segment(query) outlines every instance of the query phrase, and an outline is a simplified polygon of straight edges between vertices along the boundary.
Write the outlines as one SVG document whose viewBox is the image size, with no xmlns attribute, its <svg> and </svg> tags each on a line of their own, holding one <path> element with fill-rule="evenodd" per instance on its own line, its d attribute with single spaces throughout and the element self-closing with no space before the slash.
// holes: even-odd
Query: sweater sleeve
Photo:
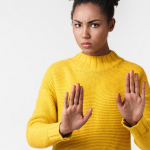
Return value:
<svg viewBox="0 0 150 150">
<path fill-rule="evenodd" d="M 56 99 L 57 101 L 54 83 L 54 79 L 53 70 L 54 70 L 53 63 L 47 70 L 42 81 L 39 91 L 38 97 L 36 101 L 36 106 L 32 115 L 27 124 L 26 131 L 26 136 L 28 144 L 32 147 L 37 148 L 45 148 L 53 145 L 60 142 L 65 141 L 69 141 L 72 136 L 72 132 L 67 136 L 63 138 L 59 131 L 60 121 L 58 123 L 57 118 L 57 106 Z"/>
<path fill-rule="evenodd" d="M 143 68 L 143 74 L 140 80 L 140 96 L 141 94 L 142 85 L 143 81 L 146 81 L 145 98 L 145 106 L 144 110 L 143 115 L 137 124 L 131 127 L 129 125 L 123 117 L 121 122 L 124 127 L 128 129 L 134 138 L 134 142 L 140 149 L 145 150 L 150 150 L 150 88 L 149 83 L 147 79 L 147 76 Z"/>
</svg>

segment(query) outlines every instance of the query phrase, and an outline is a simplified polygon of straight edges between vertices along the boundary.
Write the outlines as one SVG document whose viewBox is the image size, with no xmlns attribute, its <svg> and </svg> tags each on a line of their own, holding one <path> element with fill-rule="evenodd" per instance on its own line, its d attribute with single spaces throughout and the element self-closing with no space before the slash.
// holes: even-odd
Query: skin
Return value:
<svg viewBox="0 0 150 150">
<path fill-rule="evenodd" d="M 77 5 L 74 12 L 73 16 L 73 23 L 72 21 L 74 37 L 75 37 L 77 43 L 81 49 L 83 54 L 94 56 L 99 56 L 104 55 L 109 53 L 110 51 L 107 40 L 108 32 L 114 31 L 113 30 L 115 25 L 115 21 L 114 17 L 109 25 L 108 26 L 107 20 L 107 16 L 101 13 L 100 10 L 99 6 L 95 5 L 90 2 L 86 4 Z M 86 41 L 93 44 L 92 45 L 92 46 L 88 48 L 84 48 L 81 44 L 83 42 L 85 42 Z M 96 19 L 102 20 L 100 21 L 95 21 L 89 24 L 88 22 Z M 74 21 L 75 20 L 77 20 L 81 22 L 81 23 Z"/>
<path fill-rule="evenodd" d="M 130 127 L 131 127 L 137 124 L 140 120 L 142 118 L 145 106 L 145 96 L 146 82 L 143 82 L 142 85 L 141 97 L 140 94 L 140 89 L 138 73 L 135 73 L 135 76 L 134 74 L 134 70 L 131 70 L 129 74 L 128 72 L 126 75 L 125 86 L 125 94 L 123 103 L 122 104 L 120 92 L 117 96 L 116 100 L 118 107 L 119 110 L 123 118 L 129 123 Z M 135 77 L 135 82 L 134 80 Z"/>
<path fill-rule="evenodd" d="M 110 25 L 107 24 L 107 20 L 106 16 L 101 14 L 99 10 L 101 10 L 97 6 L 90 3 L 86 4 L 87 5 L 82 4 L 76 8 L 73 16 L 73 20 L 78 20 L 83 23 L 80 25 L 76 25 L 75 27 L 75 24 L 80 24 L 77 22 L 73 22 L 73 32 L 76 40 L 79 46 L 82 50 L 84 54 L 94 56 L 99 56 L 107 54 L 110 52 L 107 41 L 107 36 L 109 31 L 110 33 L 113 29 L 115 24 L 115 19 L 112 19 Z M 125 93 L 124 100 L 122 103 L 120 93 L 117 93 L 116 102 L 121 115 L 127 121 L 131 127 L 137 124 L 141 118 L 142 118 L 145 106 L 145 94 L 146 82 L 142 82 L 142 86 L 141 97 L 140 94 L 140 88 L 138 75 L 136 72 L 134 75 L 134 70 L 131 70 L 130 73 L 127 73 L 125 79 Z M 84 117 L 83 114 L 83 93 L 84 91 L 82 86 L 78 83 L 77 84 L 72 86 L 71 93 L 69 99 L 69 105 L 68 102 L 68 92 L 65 93 L 62 116 L 62 121 L 60 124 L 60 129 L 59 131 L 63 137 L 68 136 L 75 130 L 77 130 L 81 128 L 88 120 L 92 114 L 92 110 L 90 107 Z M 88 48 L 86 48 L 82 47 L 81 43 L 85 41 L 85 40 L 91 43 L 92 43 L 92 47 Z M 99 19 L 103 21 L 96 21 L 92 24 L 88 24 L 87 22 L 95 19 Z M 99 25 L 98 27 L 93 26 L 95 23 Z"/>
<path fill-rule="evenodd" d="M 145 94 L 146 82 L 143 82 L 142 84 L 141 97 L 140 94 L 140 87 L 138 73 L 133 74 L 135 73 L 134 72 L 133 70 L 129 71 L 131 72 L 126 74 L 125 85 L 125 94 L 123 102 L 121 101 L 121 97 L 120 93 L 117 93 L 116 103 L 117 103 L 120 113 L 129 125 L 131 127 L 137 124 L 140 120 L 142 118 L 145 106 Z M 62 136 L 66 137 L 70 135 L 74 130 L 77 130 L 81 128 L 88 120 L 92 114 L 92 109 L 90 108 L 85 115 L 84 117 L 83 114 L 83 88 L 78 82 L 76 86 L 72 86 L 71 94 L 69 100 L 69 104 L 67 104 L 68 98 L 68 92 L 65 93 L 65 97 L 64 101 L 62 117 L 62 121 L 60 125 L 60 129 L 59 132 L 60 132 Z M 135 77 L 135 82 L 134 80 Z"/>
</svg>

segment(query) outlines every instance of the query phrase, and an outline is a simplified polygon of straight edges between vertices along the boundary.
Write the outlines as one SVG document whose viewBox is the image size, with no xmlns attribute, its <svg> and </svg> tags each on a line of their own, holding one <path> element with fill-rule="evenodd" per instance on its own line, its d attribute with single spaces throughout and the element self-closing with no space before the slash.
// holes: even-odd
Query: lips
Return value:
<svg viewBox="0 0 150 150">
<path fill-rule="evenodd" d="M 92 43 L 87 42 L 83 42 L 82 45 L 90 45 Z"/>
<path fill-rule="evenodd" d="M 84 45 L 92 45 L 89 43 L 87 44 L 81 44 Z"/>
<path fill-rule="evenodd" d="M 90 43 L 86 44 L 82 44 L 82 45 L 84 48 L 88 48 L 91 47 L 92 44 Z"/>
</svg>

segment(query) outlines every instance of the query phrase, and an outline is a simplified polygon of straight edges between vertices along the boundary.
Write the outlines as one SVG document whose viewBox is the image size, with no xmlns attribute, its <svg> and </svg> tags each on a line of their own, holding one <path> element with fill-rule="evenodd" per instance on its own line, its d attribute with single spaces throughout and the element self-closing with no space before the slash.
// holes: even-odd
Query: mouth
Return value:
<svg viewBox="0 0 150 150">
<path fill-rule="evenodd" d="M 90 43 L 86 44 L 82 44 L 82 45 L 84 48 L 88 48 L 91 47 L 92 44 Z"/>
</svg>

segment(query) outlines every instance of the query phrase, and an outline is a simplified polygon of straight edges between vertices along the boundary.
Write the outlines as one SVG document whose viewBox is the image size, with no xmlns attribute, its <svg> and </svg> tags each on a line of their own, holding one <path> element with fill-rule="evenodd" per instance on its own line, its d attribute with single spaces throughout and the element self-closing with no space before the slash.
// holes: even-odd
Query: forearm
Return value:
<svg viewBox="0 0 150 150">
<path fill-rule="evenodd" d="M 60 122 L 53 123 L 49 124 L 41 122 L 34 122 L 34 120 L 30 120 L 28 123 L 27 127 L 26 136 L 28 144 L 32 147 L 37 148 L 46 148 L 53 145 L 58 143 L 62 141 L 66 141 L 70 139 L 72 137 L 71 133 L 63 135 L 60 134 L 59 129 Z"/>
<path fill-rule="evenodd" d="M 143 116 L 139 122 L 135 125 L 131 127 L 130 125 L 129 127 L 128 121 L 127 123 L 125 119 L 122 119 L 122 123 L 124 127 L 128 129 L 134 138 L 134 141 L 135 143 L 140 149 L 145 150 L 150 150 L 150 127 L 148 122 L 144 116 Z"/>
</svg>

